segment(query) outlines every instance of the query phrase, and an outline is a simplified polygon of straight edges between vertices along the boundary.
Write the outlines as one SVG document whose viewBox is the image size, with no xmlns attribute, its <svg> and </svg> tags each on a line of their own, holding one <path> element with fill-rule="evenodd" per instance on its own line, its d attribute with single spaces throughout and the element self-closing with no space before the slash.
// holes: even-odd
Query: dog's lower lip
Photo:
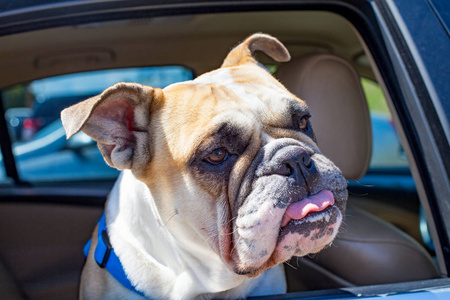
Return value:
<svg viewBox="0 0 450 300">
<path fill-rule="evenodd" d="M 330 206 L 333 206 L 335 202 L 334 196 L 332 192 L 328 190 L 322 190 L 322 191 L 314 195 L 305 198 L 299 201 L 292 203 L 288 206 L 281 222 L 281 228 L 285 227 L 291 220 L 299 220 L 305 218 L 309 214 L 313 212 L 320 212 L 324 210 Z"/>
<path fill-rule="evenodd" d="M 284 226 L 280 228 L 280 232 L 281 231 L 287 228 L 291 225 L 298 225 L 305 222 L 310 222 L 310 220 L 315 218 L 323 214 L 325 217 L 327 213 L 328 214 L 333 207 L 337 207 L 334 205 L 330 206 L 328 206 L 328 207 L 321 211 L 311 212 L 307 214 L 304 218 L 296 220 L 297 219 L 292 219 L 288 221 L 288 223 Z"/>
<path fill-rule="evenodd" d="M 252 271 L 241 271 L 235 270 L 234 272 L 238 275 L 248 275 L 252 273 Z"/>
</svg>

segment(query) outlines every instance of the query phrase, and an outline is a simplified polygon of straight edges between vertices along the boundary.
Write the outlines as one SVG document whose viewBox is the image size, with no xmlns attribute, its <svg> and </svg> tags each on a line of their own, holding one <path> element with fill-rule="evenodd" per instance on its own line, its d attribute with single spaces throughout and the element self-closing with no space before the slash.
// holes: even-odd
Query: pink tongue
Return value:
<svg viewBox="0 0 450 300">
<path fill-rule="evenodd" d="M 304 218 L 308 213 L 321 211 L 328 207 L 328 206 L 332 206 L 335 202 L 332 192 L 328 190 L 323 190 L 317 194 L 313 195 L 302 200 L 294 203 L 290 204 L 287 209 L 281 223 L 281 227 L 286 226 L 291 219 L 298 220 Z"/>
</svg>

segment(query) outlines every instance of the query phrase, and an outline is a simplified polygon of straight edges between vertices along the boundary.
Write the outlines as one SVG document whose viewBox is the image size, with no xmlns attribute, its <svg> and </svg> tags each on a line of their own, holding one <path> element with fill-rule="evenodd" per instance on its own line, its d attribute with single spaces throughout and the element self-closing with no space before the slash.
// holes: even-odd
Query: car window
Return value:
<svg viewBox="0 0 450 300">
<path fill-rule="evenodd" d="M 154 87 L 164 87 L 175 82 L 193 79 L 193 72 L 181 66 L 154 67 L 121 69 L 88 72 L 66 75 L 42 79 L 8 88 L 2 91 L 2 96 L 5 108 L 5 116 L 12 142 L 12 146 L 20 178 L 27 181 L 81 180 L 96 179 L 113 179 L 118 175 L 118 171 L 106 165 L 103 158 L 94 141 L 82 131 L 67 141 L 60 117 L 61 110 L 87 98 L 100 93 L 108 87 L 118 82 L 136 82 Z M 4 182 L 6 178 L 4 168 L 0 172 L 0 181 Z M 4 161 L 0 156 L 0 165 Z"/>
<path fill-rule="evenodd" d="M 432 251 L 433 247 L 424 215 L 420 215 L 421 208 L 415 183 L 410 171 L 409 166 L 388 106 L 380 85 L 371 79 L 362 78 L 361 81 L 369 108 L 372 128 L 372 155 L 368 171 L 364 177 L 359 180 L 349 182 L 349 190 L 351 195 L 356 195 L 356 206 L 364 209 L 392 224 L 414 238 L 420 243 Z"/>
<path fill-rule="evenodd" d="M 6 177 L 4 164 L 3 161 L 3 157 L 1 151 L 0 154 L 0 180 L 5 181 L 7 177 Z"/>
<path fill-rule="evenodd" d="M 362 77 L 361 81 L 369 107 L 372 126 L 372 136 L 373 140 L 372 151 L 372 156 L 369 169 L 371 171 L 395 172 L 402 171 L 404 172 L 409 170 L 408 163 L 397 133 L 393 120 L 380 86 L 377 82 Z"/>
</svg>

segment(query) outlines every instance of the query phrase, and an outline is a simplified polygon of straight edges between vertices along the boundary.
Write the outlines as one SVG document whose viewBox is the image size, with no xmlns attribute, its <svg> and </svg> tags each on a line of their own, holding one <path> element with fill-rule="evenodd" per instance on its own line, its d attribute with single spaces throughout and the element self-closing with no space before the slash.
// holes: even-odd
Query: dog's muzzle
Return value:
<svg viewBox="0 0 450 300">
<path fill-rule="evenodd" d="M 333 240 L 341 223 L 343 211 L 347 197 L 346 182 L 338 168 L 314 147 L 299 141 L 290 139 L 281 139 L 268 144 L 261 149 L 248 170 L 241 189 L 236 208 L 237 216 L 234 225 L 233 241 L 234 245 L 233 259 L 237 262 L 237 269 L 240 273 L 268 268 L 289 259 L 294 255 L 301 256 L 319 251 Z"/>
</svg>

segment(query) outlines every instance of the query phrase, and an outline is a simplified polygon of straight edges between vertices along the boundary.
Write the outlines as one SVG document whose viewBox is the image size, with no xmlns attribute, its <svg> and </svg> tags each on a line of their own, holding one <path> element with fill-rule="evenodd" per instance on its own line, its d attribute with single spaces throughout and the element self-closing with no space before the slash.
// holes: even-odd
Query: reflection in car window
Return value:
<svg viewBox="0 0 450 300">
<path fill-rule="evenodd" d="M 353 204 L 392 224 L 432 250 L 429 234 L 426 229 L 427 224 L 424 216 L 418 215 L 421 209 L 417 189 L 404 152 L 387 103 L 379 84 L 372 80 L 363 78 L 361 81 L 369 107 L 372 126 L 372 137 L 373 141 L 372 156 L 369 169 L 365 176 L 359 180 L 349 182 L 349 195 L 355 195 Z"/>
<path fill-rule="evenodd" d="M 5 181 L 7 178 L 5 173 L 6 171 L 5 172 L 5 167 L 3 161 L 3 157 L 1 151 L 0 152 L 0 182 L 3 181 Z"/>
<path fill-rule="evenodd" d="M 67 141 L 60 119 L 61 110 L 78 102 L 100 93 L 108 87 L 118 82 L 133 82 L 161 88 L 173 83 L 193 79 L 193 73 L 184 67 L 176 66 L 158 67 L 136 68 L 96 71 L 65 75 L 37 80 L 27 84 L 17 85 L 2 91 L 2 97 L 4 101 L 6 119 L 10 136 L 13 143 L 13 149 L 19 174 L 22 180 L 29 181 L 75 180 L 98 179 L 113 179 L 118 175 L 118 171 L 106 165 L 103 158 L 94 141 L 82 131 Z M 4 168 L 0 170 L 0 181 L 6 181 Z M 3 160 L 0 156 L 0 164 L 3 165 Z"/>
<path fill-rule="evenodd" d="M 363 78 L 361 81 L 368 103 L 371 117 L 373 141 L 372 157 L 370 165 L 370 170 L 388 170 L 392 171 L 397 170 L 407 170 L 409 169 L 407 161 L 402 147 L 391 115 L 382 91 L 378 83 L 368 79 Z"/>
</svg>

